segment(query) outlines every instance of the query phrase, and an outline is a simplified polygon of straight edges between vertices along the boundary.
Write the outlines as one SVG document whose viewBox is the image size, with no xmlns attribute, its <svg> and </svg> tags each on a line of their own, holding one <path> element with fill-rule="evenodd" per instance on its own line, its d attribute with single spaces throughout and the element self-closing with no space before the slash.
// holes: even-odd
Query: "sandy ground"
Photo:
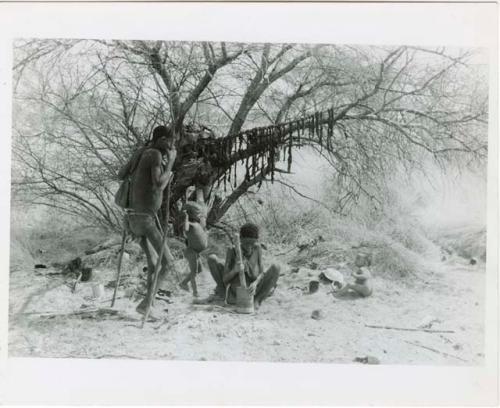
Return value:
<svg viewBox="0 0 500 408">
<path fill-rule="evenodd" d="M 237 314 L 226 308 L 214 306 L 194 306 L 190 292 L 174 291 L 169 302 L 157 300 L 154 312 L 160 320 L 140 328 L 140 316 L 134 311 L 137 300 L 125 297 L 126 289 L 121 287 L 113 312 L 108 312 L 113 289 L 107 286 L 103 299 L 93 299 L 91 283 L 81 283 L 74 294 L 61 275 L 47 275 L 55 269 L 12 271 L 10 278 L 10 312 L 9 355 L 19 357 L 117 358 L 236 361 L 352 363 L 356 357 L 373 356 L 382 364 L 476 365 L 484 362 L 484 264 L 471 265 L 449 261 L 440 265 L 439 272 L 418 280 L 395 281 L 373 276 L 374 294 L 368 298 L 333 298 L 328 285 L 324 285 L 314 294 L 307 293 L 308 282 L 318 276 L 321 271 L 302 268 L 296 274 L 285 268 L 275 292 L 256 313 L 249 315 Z M 433 320 L 431 330 L 453 331 L 451 333 L 438 333 L 372 328 L 365 325 L 374 325 L 413 328 Z M 209 274 L 205 270 L 198 278 L 201 297 L 207 295 L 214 289 Z M 137 268 L 125 263 L 125 282 L 138 276 Z M 112 280 L 114 272 L 112 261 L 102 274 L 103 281 Z M 312 319 L 313 310 L 321 310 L 322 319 Z M 101 313 L 83 313 L 101 308 Z"/>
</svg>

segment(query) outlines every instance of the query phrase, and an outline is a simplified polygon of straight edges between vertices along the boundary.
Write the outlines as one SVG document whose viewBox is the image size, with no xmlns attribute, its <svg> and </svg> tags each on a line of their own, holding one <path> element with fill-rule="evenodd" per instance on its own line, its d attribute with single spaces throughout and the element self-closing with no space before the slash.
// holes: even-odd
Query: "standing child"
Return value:
<svg viewBox="0 0 500 408">
<path fill-rule="evenodd" d="M 187 246 L 184 253 L 189 265 L 190 271 L 184 280 L 180 283 L 180 287 L 184 290 L 189 291 L 188 284 L 190 282 L 194 297 L 198 296 L 196 281 L 196 274 L 201 272 L 202 268 L 200 256 L 200 253 L 208 247 L 208 235 L 206 229 L 206 206 L 201 202 L 187 201 L 184 207 L 184 214 L 185 218 L 184 225 L 184 234 L 186 238 L 186 242 Z"/>
</svg>

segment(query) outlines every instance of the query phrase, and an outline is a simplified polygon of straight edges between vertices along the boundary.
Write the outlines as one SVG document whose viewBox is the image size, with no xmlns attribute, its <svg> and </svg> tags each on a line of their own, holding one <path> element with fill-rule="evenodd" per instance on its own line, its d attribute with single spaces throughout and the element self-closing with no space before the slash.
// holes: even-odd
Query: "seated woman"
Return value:
<svg viewBox="0 0 500 408">
<path fill-rule="evenodd" d="M 259 229 L 255 224 L 247 223 L 240 228 L 240 242 L 245 278 L 247 287 L 254 298 L 254 304 L 257 309 L 260 306 L 263 300 L 270 296 L 276 287 L 280 272 L 280 267 L 274 264 L 264 271 L 262 255 L 262 246 L 259 240 Z M 215 293 L 200 303 L 207 303 L 226 300 L 227 304 L 236 304 L 236 289 L 240 284 L 239 276 L 240 268 L 236 259 L 236 252 L 234 247 L 227 248 L 225 263 L 215 255 L 208 256 L 208 265 L 212 276 L 216 283 Z"/>
</svg>

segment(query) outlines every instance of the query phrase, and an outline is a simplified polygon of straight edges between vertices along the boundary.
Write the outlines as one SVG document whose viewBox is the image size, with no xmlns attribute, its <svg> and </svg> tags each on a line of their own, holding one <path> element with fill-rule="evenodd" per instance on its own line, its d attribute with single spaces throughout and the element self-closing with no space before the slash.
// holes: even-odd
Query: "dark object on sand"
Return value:
<svg viewBox="0 0 500 408">
<path fill-rule="evenodd" d="M 354 360 L 354 362 L 358 362 L 364 364 L 375 365 L 380 364 L 380 362 L 378 358 L 371 356 L 366 356 L 364 357 L 356 357 Z"/>
<path fill-rule="evenodd" d="M 477 264 L 477 260 L 475 258 L 471 258 L 470 261 L 470 265 L 475 265 Z"/>
<path fill-rule="evenodd" d="M 44 264 L 35 264 L 34 268 L 37 269 L 45 269 L 48 267 Z"/>
<path fill-rule="evenodd" d="M 319 287 L 319 281 L 315 280 L 313 280 L 309 282 L 309 293 L 312 294 L 318 291 Z"/>
<path fill-rule="evenodd" d="M 172 293 L 172 292 L 168 290 L 158 289 L 157 293 L 157 297 L 171 297 Z"/>
<path fill-rule="evenodd" d="M 64 268 L 64 272 L 67 273 L 75 272 L 79 270 L 82 266 L 82 259 L 79 257 L 76 258 L 68 262 Z"/>
<path fill-rule="evenodd" d="M 87 267 L 81 269 L 81 275 L 82 273 L 81 280 L 82 282 L 86 282 L 92 279 L 92 268 Z"/>
<path fill-rule="evenodd" d="M 314 310 L 311 315 L 311 318 L 315 320 L 320 320 L 324 318 L 324 315 L 322 311 L 320 310 Z"/>
</svg>

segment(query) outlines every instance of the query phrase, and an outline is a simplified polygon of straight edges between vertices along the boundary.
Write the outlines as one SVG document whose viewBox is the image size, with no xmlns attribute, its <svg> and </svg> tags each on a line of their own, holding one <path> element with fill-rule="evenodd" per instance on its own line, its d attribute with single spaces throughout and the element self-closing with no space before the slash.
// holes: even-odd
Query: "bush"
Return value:
<svg viewBox="0 0 500 408">
<path fill-rule="evenodd" d="M 42 207 L 25 207 L 13 206 L 11 210 L 11 267 L 16 264 L 22 264 L 38 262 L 62 262 L 67 261 L 98 243 L 106 232 L 96 228 L 84 226 L 73 218 L 60 213 L 53 209 Z"/>
</svg>

